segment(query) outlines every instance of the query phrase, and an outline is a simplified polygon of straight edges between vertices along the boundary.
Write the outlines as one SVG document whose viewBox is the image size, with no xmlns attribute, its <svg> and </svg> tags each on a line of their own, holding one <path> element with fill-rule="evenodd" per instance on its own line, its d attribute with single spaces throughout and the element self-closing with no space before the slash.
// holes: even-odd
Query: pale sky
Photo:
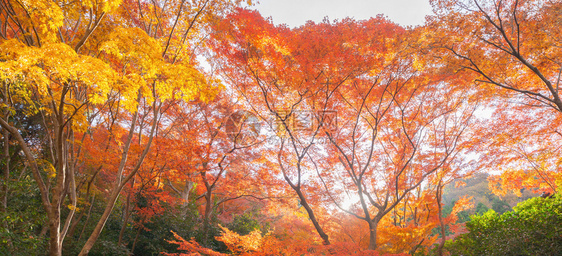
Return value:
<svg viewBox="0 0 562 256">
<path fill-rule="evenodd" d="M 330 21 L 347 17 L 351 17 L 357 20 L 367 19 L 381 13 L 393 21 L 403 26 L 414 25 L 422 25 L 424 21 L 424 16 L 431 14 L 431 8 L 429 4 L 429 0 L 259 0 L 260 3 L 251 8 L 256 9 L 265 17 L 272 17 L 274 24 L 286 24 L 290 27 L 297 27 L 305 24 L 306 21 L 311 20 L 315 22 L 321 22 L 327 15 Z"/>
</svg>

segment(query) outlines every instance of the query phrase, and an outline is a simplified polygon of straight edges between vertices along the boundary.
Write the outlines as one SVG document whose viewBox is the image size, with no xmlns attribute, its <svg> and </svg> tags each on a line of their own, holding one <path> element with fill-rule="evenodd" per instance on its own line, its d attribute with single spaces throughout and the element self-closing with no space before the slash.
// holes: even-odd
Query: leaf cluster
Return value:
<svg viewBox="0 0 562 256">
<path fill-rule="evenodd" d="M 451 242 L 447 243 L 447 249 L 454 255 L 555 255 L 562 250 L 562 198 L 559 196 L 551 198 L 544 198 L 538 197 L 527 200 L 517 205 L 513 211 L 498 215 L 495 211 L 491 210 L 481 215 L 474 215 L 467 225 L 468 233 L 461 235 Z"/>
</svg>

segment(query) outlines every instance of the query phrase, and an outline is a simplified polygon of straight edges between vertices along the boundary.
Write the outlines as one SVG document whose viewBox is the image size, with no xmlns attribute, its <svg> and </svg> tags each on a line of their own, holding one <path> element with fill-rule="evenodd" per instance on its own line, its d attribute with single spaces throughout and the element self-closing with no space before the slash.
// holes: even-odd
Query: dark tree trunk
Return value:
<svg viewBox="0 0 562 256">
<path fill-rule="evenodd" d="M 369 225 L 369 241 L 368 250 L 376 250 L 378 246 L 377 241 L 377 236 L 378 220 L 374 220 L 376 221 L 368 221 Z"/>
<path fill-rule="evenodd" d="M 329 239 L 328 235 L 324 232 L 322 228 L 319 224 L 312 209 L 308 203 L 302 192 L 299 187 L 294 187 L 293 189 L 297 192 L 297 196 L 298 194 L 302 206 L 304 207 L 308 214 L 309 218 L 312 222 L 316 230 L 322 239 L 324 245 L 330 245 Z"/>
</svg>

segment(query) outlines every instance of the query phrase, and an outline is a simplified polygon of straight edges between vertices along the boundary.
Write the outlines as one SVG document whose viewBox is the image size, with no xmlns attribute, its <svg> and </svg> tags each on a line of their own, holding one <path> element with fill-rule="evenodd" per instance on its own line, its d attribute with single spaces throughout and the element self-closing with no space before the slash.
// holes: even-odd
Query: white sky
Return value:
<svg viewBox="0 0 562 256">
<path fill-rule="evenodd" d="M 315 22 L 321 22 L 327 15 L 330 21 L 347 17 L 351 17 L 357 20 L 361 20 L 370 18 L 382 13 L 391 20 L 403 26 L 416 25 L 422 25 L 424 21 L 425 16 L 431 14 L 431 8 L 429 4 L 429 0 L 257 0 L 261 3 L 256 4 L 252 9 L 256 9 L 265 17 L 272 17 L 274 24 L 286 24 L 290 27 L 297 27 L 305 24 L 306 21 L 311 20 Z"/>
</svg>

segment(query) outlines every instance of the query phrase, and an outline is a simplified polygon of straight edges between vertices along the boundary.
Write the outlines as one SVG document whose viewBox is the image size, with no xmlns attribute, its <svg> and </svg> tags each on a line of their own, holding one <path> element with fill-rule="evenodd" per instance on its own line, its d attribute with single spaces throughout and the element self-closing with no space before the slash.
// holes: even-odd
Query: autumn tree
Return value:
<svg viewBox="0 0 562 256">
<path fill-rule="evenodd" d="M 77 204 L 76 187 L 77 168 L 82 154 L 80 142 L 94 126 L 106 122 L 120 126 L 128 131 L 124 137 L 119 166 L 113 170 L 116 174 L 104 213 L 85 245 L 81 254 L 87 254 L 98 237 L 122 190 L 140 168 L 150 148 L 167 105 L 174 101 L 211 98 L 215 94 L 207 90 L 213 86 L 197 68 L 193 57 L 197 47 L 189 46 L 200 39 L 197 32 L 203 31 L 203 25 L 241 1 L 208 1 L 123 1 L 103 1 L 99 2 L 83 1 L 68 3 L 45 1 L 26 2 L 4 1 L 0 4 L 1 34 L 0 73 L 2 87 L 2 114 L 0 124 L 18 143 L 25 155 L 41 193 L 41 198 L 49 219 L 50 255 L 60 255 L 63 241 L 71 225 Z M 30 114 L 39 113 L 43 119 L 43 125 L 49 135 L 48 145 L 45 149 L 24 140 L 18 126 L 9 119 L 9 113 L 21 105 L 25 107 L 25 112 Z M 127 161 L 133 140 L 141 141 L 143 149 L 133 163 Z M 61 208 L 66 206 L 65 200 L 69 200 L 70 213 L 61 221 Z M 46 152 L 47 160 L 40 159 L 40 152 Z M 102 112 L 109 104 L 112 111 Z"/>
<path fill-rule="evenodd" d="M 373 21 L 373 25 L 388 33 L 380 37 L 382 47 L 377 52 L 381 57 L 381 61 L 371 67 L 369 74 L 356 79 L 345 87 L 336 99 L 339 103 L 337 110 L 338 114 L 349 118 L 339 122 L 337 131 L 325 134 L 331 139 L 331 161 L 345 178 L 340 188 L 331 185 L 338 179 L 332 170 L 321 175 L 326 190 L 330 193 L 335 203 L 343 210 L 369 224 L 370 238 L 368 249 L 378 249 L 377 229 L 379 224 L 387 214 L 397 210 L 396 207 L 409 198 L 413 192 L 439 170 L 448 166 L 459 152 L 459 147 L 466 139 L 464 134 L 469 125 L 472 112 L 460 99 L 462 94 L 447 89 L 446 82 L 434 77 L 417 65 L 415 55 L 402 38 L 409 33 L 381 18 Z M 344 187 L 359 198 L 355 208 L 347 209 L 343 208 L 337 194 Z"/>
<path fill-rule="evenodd" d="M 102 45 L 100 50 L 104 53 L 115 69 L 123 71 L 119 74 L 126 83 L 122 87 L 124 95 L 137 95 L 137 99 L 127 102 L 127 97 L 122 100 L 123 111 L 129 111 L 132 115 L 125 145 L 113 191 L 103 216 L 90 237 L 81 253 L 86 254 L 97 238 L 122 188 L 135 174 L 141 166 L 149 150 L 156 131 L 163 114 L 161 109 L 177 101 L 188 101 L 195 98 L 205 100 L 213 97 L 214 93 L 212 88 L 218 82 L 206 78 L 196 67 L 197 63 L 193 56 L 197 53 L 197 48 L 188 46 L 200 40 L 195 32 L 204 30 L 203 24 L 233 6 L 237 5 L 241 1 L 186 1 L 138 4 L 131 2 L 126 2 L 121 6 L 119 16 L 115 19 L 123 19 L 128 26 L 116 29 L 109 35 L 109 40 Z M 142 101 L 153 114 L 148 114 L 150 126 L 144 131 L 148 137 L 142 152 L 135 162 L 133 169 L 125 176 L 121 175 L 127 163 L 127 152 L 135 133 L 139 105 Z M 140 122 L 137 140 L 141 140 L 144 128 Z"/>
<path fill-rule="evenodd" d="M 185 200 L 204 201 L 204 209 L 202 213 L 203 230 L 209 240 L 213 238 L 209 236 L 212 215 L 220 206 L 232 200 L 241 199 L 264 198 L 268 196 L 262 193 L 262 182 L 266 180 L 265 176 L 260 176 L 260 169 L 264 169 L 254 147 L 260 141 L 251 141 L 247 144 L 241 143 L 239 131 L 230 126 L 241 125 L 244 120 L 239 120 L 239 112 L 227 93 L 221 93 L 209 103 L 198 101 L 186 106 L 176 107 L 177 118 L 171 130 L 167 136 L 174 142 L 169 153 L 172 157 L 170 163 L 179 162 L 173 165 L 175 173 L 167 176 L 168 181 L 167 185 Z M 194 191 L 194 197 L 190 199 L 184 197 L 196 186 L 200 188 Z M 191 136 L 198 138 L 196 141 L 185 135 L 195 133 Z"/>
<path fill-rule="evenodd" d="M 404 84 L 397 86 L 407 95 L 403 103 L 397 96 L 397 91 L 389 92 L 388 97 L 393 98 L 382 105 L 388 87 L 384 85 L 378 104 L 367 103 L 365 99 L 359 101 L 358 105 L 351 106 L 355 117 L 350 123 L 342 125 L 338 133 L 330 134 L 332 142 L 337 153 L 334 157 L 334 161 L 339 162 L 347 175 L 344 186 L 357 195 L 359 199 L 357 211 L 344 209 L 348 213 L 367 222 L 371 233 L 369 249 L 377 249 L 377 228 L 379 223 L 385 215 L 391 213 L 402 201 L 411 197 L 411 193 L 423 183 L 430 176 L 445 166 L 453 157 L 466 125 L 448 127 L 446 119 L 443 115 L 452 110 L 434 109 L 415 98 L 416 95 L 406 93 L 408 89 L 400 88 Z M 325 174 L 323 179 L 326 184 L 332 183 L 333 175 Z M 421 92 L 422 98 L 428 96 Z M 333 189 L 325 185 L 328 191 Z M 420 91 L 424 89 L 417 87 Z"/>
<path fill-rule="evenodd" d="M 300 28 L 291 30 L 282 26 L 274 26 L 255 12 L 239 10 L 217 26 L 212 45 L 217 56 L 224 59 L 220 64 L 225 77 L 235 91 L 239 93 L 247 105 L 266 125 L 271 139 L 265 143 L 272 144 L 276 149 L 268 148 L 278 163 L 277 168 L 283 178 L 299 198 L 299 204 L 304 208 L 324 244 L 330 244 L 329 238 L 319 222 L 311 204 L 316 186 L 304 184 L 310 183 L 314 172 L 313 162 L 321 148 L 318 141 L 324 130 L 331 129 L 335 121 L 335 112 L 331 110 L 330 101 L 337 89 L 353 77 L 363 75 L 374 58 L 366 54 L 362 55 L 356 53 L 353 47 L 361 42 L 366 42 L 370 39 L 357 38 L 353 20 L 347 20 L 333 25 L 328 22 L 318 24 L 310 23 Z"/>
<path fill-rule="evenodd" d="M 63 241 L 73 215 L 73 210 L 61 223 L 61 208 L 68 194 L 72 206 L 76 207 L 75 180 L 75 168 L 77 163 L 78 151 L 75 144 L 74 130 L 83 131 L 87 126 L 86 113 L 86 105 L 91 102 L 102 105 L 110 88 L 108 81 L 114 80 L 114 72 L 100 60 L 78 54 L 66 44 L 52 44 L 41 47 L 28 46 L 15 39 L 2 41 L 2 58 L 6 60 L 1 65 L 2 87 L 4 95 L 9 95 L 3 103 L 4 110 L 14 111 L 18 104 L 26 106 L 25 112 L 31 114 L 41 113 L 49 138 L 47 148 L 42 148 L 25 141 L 16 123 L 10 122 L 9 116 L 1 116 L 0 124 L 18 143 L 25 155 L 36 182 L 41 192 L 41 198 L 49 219 L 50 255 L 60 255 Z M 46 162 L 41 157 L 41 153 L 47 153 L 48 157 Z M 61 71 L 61 65 L 66 66 Z M 96 88 L 89 88 L 95 84 Z"/>
<path fill-rule="evenodd" d="M 561 66 L 560 61 L 560 17 L 561 3 L 556 1 L 483 1 L 432 0 L 435 13 L 429 20 L 424 37 L 429 46 L 445 68 L 465 82 L 458 84 L 468 90 L 476 90 L 488 98 L 490 109 L 497 111 L 491 118 L 494 129 L 489 130 L 488 138 L 491 151 L 495 152 L 494 159 L 488 159 L 490 163 L 489 168 L 502 169 L 501 176 L 492 176 L 495 192 L 502 194 L 508 191 L 516 192 L 522 187 L 552 192 L 557 191 L 556 181 L 560 178 L 556 144 L 560 141 L 559 122 L 562 107 L 559 92 Z M 476 86 L 469 89 L 472 83 Z"/>
<path fill-rule="evenodd" d="M 343 209 L 370 224 L 371 236 L 370 249 L 376 249 L 376 227 L 382 218 L 431 175 L 450 163 L 456 154 L 461 137 L 469 122 L 471 110 L 462 111 L 463 102 L 458 100 L 462 93 L 448 91 L 445 83 L 423 72 L 404 39 L 409 35 L 405 30 L 381 17 L 359 22 L 348 19 L 332 24 L 327 21 L 320 24 L 309 23 L 301 28 L 290 30 L 284 27 L 274 27 L 249 11 L 241 11 L 220 26 L 213 46 L 218 55 L 227 57 L 223 66 L 225 76 L 247 101 L 250 107 L 268 121 L 279 139 L 277 157 L 282 176 L 296 193 L 320 236 L 328 243 L 327 236 L 320 226 L 302 189 L 306 187 L 309 192 L 325 189 L 329 192 L 349 190 L 361 198 L 362 215 Z M 328 126 L 326 120 L 329 110 L 338 115 L 337 130 Z M 336 182 L 341 175 L 347 173 L 348 183 Z M 330 196 L 336 204 L 342 203 L 337 193 Z M 319 143 L 322 138 L 330 142 L 327 147 Z M 307 121 L 298 118 L 304 113 Z M 371 208 L 379 209 L 373 215 Z M 305 181 L 310 186 L 302 186 Z M 315 179 L 315 173 L 321 181 Z"/>
</svg>

